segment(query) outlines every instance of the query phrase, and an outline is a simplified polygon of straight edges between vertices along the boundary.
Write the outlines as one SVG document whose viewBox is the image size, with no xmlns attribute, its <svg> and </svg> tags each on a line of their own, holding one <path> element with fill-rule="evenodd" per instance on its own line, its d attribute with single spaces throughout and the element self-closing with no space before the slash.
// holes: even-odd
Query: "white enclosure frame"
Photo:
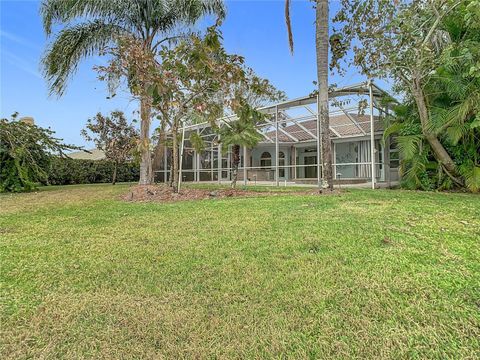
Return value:
<svg viewBox="0 0 480 360">
<path fill-rule="evenodd" d="M 280 146 L 279 135 L 281 134 L 292 140 L 288 142 L 283 141 L 282 144 L 299 144 L 303 142 L 285 131 L 281 125 L 289 123 L 296 125 L 316 141 L 317 159 L 316 163 L 308 166 L 317 166 L 317 185 L 321 188 L 323 174 L 321 160 L 321 140 L 322 136 L 320 123 L 318 95 L 310 95 L 278 103 L 256 109 L 273 117 L 273 121 L 267 121 L 259 126 L 259 131 L 265 139 L 263 143 L 275 145 L 275 162 L 274 167 L 275 175 L 274 182 L 275 186 L 280 186 L 279 168 L 294 168 L 295 179 L 297 174 L 297 167 L 306 165 L 296 165 L 296 155 L 293 157 L 295 165 L 279 165 L 279 158 Z M 375 136 L 380 134 L 375 132 L 375 109 L 380 115 L 388 113 L 388 105 L 383 108 L 379 106 L 377 100 L 385 97 L 389 94 L 376 85 L 373 80 L 339 88 L 332 90 L 329 95 L 329 99 L 335 99 L 342 96 L 357 95 L 368 97 L 370 121 L 370 134 L 367 134 L 357 121 L 347 112 L 353 109 L 346 109 L 340 104 L 335 112 L 345 114 L 351 121 L 365 136 L 370 135 L 370 153 L 371 161 L 367 163 L 336 164 L 335 157 L 332 162 L 334 167 L 346 165 L 370 165 L 370 177 L 372 189 L 376 188 L 377 166 L 387 164 L 386 153 L 389 151 L 384 151 L 383 162 L 376 163 Z M 209 171 L 213 181 L 215 169 L 217 171 L 217 182 L 222 183 L 222 173 L 226 170 L 228 175 L 232 169 L 228 161 L 226 169 L 222 165 L 222 160 L 220 140 L 220 135 L 210 133 L 204 136 L 211 139 L 205 140 L 206 148 L 210 150 L 210 159 L 211 167 L 202 171 Z M 182 140 L 180 144 L 179 173 L 179 190 L 183 179 L 183 172 L 194 171 L 194 181 L 200 181 L 200 156 L 194 150 L 192 170 L 183 170 L 183 161 L 185 146 L 185 133 L 192 131 L 199 132 L 210 128 L 209 122 L 191 125 L 182 126 Z M 239 174 L 243 169 L 243 181 L 247 186 L 247 171 L 260 167 L 246 166 L 248 149 L 243 148 L 243 166 L 239 166 Z M 285 113 L 286 110 L 301 107 L 305 108 L 311 114 L 305 117 L 294 118 Z M 303 126 L 302 122 L 309 119 L 316 119 L 316 133 Z M 229 122 L 235 119 L 234 115 L 222 117 L 217 122 L 219 126 L 230 126 Z M 164 151 L 164 169 L 156 172 L 164 173 L 164 181 L 167 181 L 169 170 L 167 166 L 167 151 Z M 348 138 L 350 136 L 343 136 L 332 126 L 330 130 L 336 135 L 337 139 Z M 273 126 L 274 139 L 267 136 L 268 132 L 261 131 Z M 214 167 L 215 147 L 217 155 L 217 168 Z M 316 112 L 309 107 L 314 103 L 318 107 Z M 389 171 L 388 165 L 382 169 Z M 280 113 L 285 118 L 280 120 Z M 351 136 L 352 140 L 359 136 Z"/>
</svg>

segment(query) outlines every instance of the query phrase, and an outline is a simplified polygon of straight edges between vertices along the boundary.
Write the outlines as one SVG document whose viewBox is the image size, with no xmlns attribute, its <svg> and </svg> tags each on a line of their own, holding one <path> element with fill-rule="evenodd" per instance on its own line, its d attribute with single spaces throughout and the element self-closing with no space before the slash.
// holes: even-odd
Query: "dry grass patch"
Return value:
<svg viewBox="0 0 480 360">
<path fill-rule="evenodd" d="M 271 188 L 263 189 L 256 187 L 249 188 L 241 187 L 234 189 L 227 187 L 218 187 L 214 185 L 204 186 L 195 186 L 196 184 L 184 186 L 179 193 L 174 193 L 169 186 L 161 184 L 162 185 L 137 185 L 130 187 L 129 192 L 121 197 L 124 201 L 143 202 L 147 201 L 162 202 L 170 202 L 194 200 L 219 199 L 243 197 L 274 196 L 284 195 L 288 192 L 292 195 L 336 195 L 341 194 L 339 190 L 319 192 L 317 189 L 306 188 L 294 189 L 284 189 L 281 191 L 276 191 Z"/>
</svg>

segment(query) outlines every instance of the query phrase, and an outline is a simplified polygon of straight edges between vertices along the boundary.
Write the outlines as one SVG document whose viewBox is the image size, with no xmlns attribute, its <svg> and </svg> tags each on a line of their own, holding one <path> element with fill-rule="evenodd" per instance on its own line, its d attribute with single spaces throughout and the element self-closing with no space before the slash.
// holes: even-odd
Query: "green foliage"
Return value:
<svg viewBox="0 0 480 360">
<path fill-rule="evenodd" d="M 200 152 L 204 150 L 205 148 L 205 142 L 201 136 L 196 132 L 191 132 L 189 139 L 192 147 L 193 148 L 198 152 Z"/>
<path fill-rule="evenodd" d="M 263 138 L 257 129 L 257 125 L 261 124 L 265 120 L 265 115 L 255 109 L 247 104 L 243 104 L 243 106 L 239 107 L 237 113 L 237 118 L 226 125 L 219 128 L 218 132 L 220 136 L 223 152 L 231 145 L 237 145 L 252 148 Z"/>
<path fill-rule="evenodd" d="M 225 16 L 225 8 L 222 0 L 176 0 L 172 1 L 164 0 L 121 1 L 117 0 L 44 0 L 41 5 L 40 10 L 46 35 L 51 36 L 54 25 L 65 25 L 55 35 L 53 42 L 48 47 L 42 62 L 45 76 L 49 83 L 50 91 L 60 95 L 64 93 L 68 80 L 76 71 L 79 64 L 82 59 L 103 53 L 107 45 L 115 43 L 123 36 L 128 36 L 142 41 L 153 53 L 158 45 L 168 40 L 172 33 L 178 35 L 179 25 L 190 27 L 202 17 L 209 14 L 217 15 L 220 19 Z"/>
<path fill-rule="evenodd" d="M 107 183 L 112 182 L 112 177 L 115 167 L 115 162 L 107 160 L 89 160 L 65 158 L 56 157 L 52 160 L 48 169 L 48 180 L 50 184 L 55 185 L 87 184 L 94 183 Z M 139 172 L 138 163 L 132 162 L 127 162 L 119 164 L 117 168 L 116 181 L 121 182 L 136 182 L 139 178 Z"/>
<path fill-rule="evenodd" d="M 460 166 L 460 171 L 465 179 L 466 187 L 473 192 L 480 192 L 480 166 L 472 161 L 468 161 Z"/>
<path fill-rule="evenodd" d="M 48 169 L 51 161 L 55 154 L 59 156 L 64 156 L 64 151 L 80 148 L 62 143 L 61 139 L 53 137 L 54 132 L 49 129 L 45 129 L 29 123 L 16 120 L 18 113 L 12 115 L 11 120 L 3 119 L 0 120 L 0 192 L 15 192 L 30 191 L 35 189 L 39 183 L 44 184 L 48 184 Z"/>
<path fill-rule="evenodd" d="M 120 79 L 127 79 L 132 93 L 150 99 L 150 106 L 158 112 L 162 128 L 171 134 L 173 152 L 173 187 L 176 192 L 178 160 L 177 145 L 179 137 L 178 132 L 182 127 L 197 123 L 211 122 L 213 128 L 218 126 L 217 120 L 229 112 L 240 113 L 244 105 L 258 104 L 267 99 L 284 97 L 283 93 L 278 91 L 268 80 L 260 78 L 247 66 L 242 56 L 227 53 L 222 43 L 222 35 L 217 24 L 206 29 L 205 33 L 186 36 L 173 47 L 162 45 L 158 53 L 159 60 L 137 40 L 130 38 L 123 38 L 117 45 L 109 49 L 111 60 L 107 66 L 98 67 L 100 78 L 109 81 L 116 79 L 112 84 L 118 84 Z M 198 149 L 204 148 L 203 142 L 197 135 L 191 135 L 190 139 L 193 146 Z"/>
<path fill-rule="evenodd" d="M 138 136 L 138 132 L 134 126 L 135 120 L 130 125 L 123 112 L 118 110 L 110 112 L 110 116 L 105 116 L 98 112 L 92 119 L 88 119 L 86 128 L 81 131 L 82 136 L 88 141 L 94 141 L 96 148 L 104 152 L 107 159 L 121 163 L 133 157 L 133 150 L 135 149 Z"/>
<path fill-rule="evenodd" d="M 135 120 L 130 125 L 125 117 L 123 112 L 117 110 L 111 112 L 110 116 L 103 116 L 100 112 L 92 119 L 88 120 L 86 127 L 81 133 L 87 141 L 93 141 L 98 149 L 103 150 L 107 159 L 111 161 L 115 164 L 112 177 L 112 182 L 114 185 L 116 181 L 117 165 L 122 164 L 128 160 L 131 160 L 135 155 L 134 151 L 137 147 L 139 134 L 133 124 Z"/>
<path fill-rule="evenodd" d="M 393 108 L 395 115 L 387 120 L 391 123 L 385 128 L 384 138 L 393 135 L 399 149 L 401 162 L 400 170 L 402 177 L 402 183 L 405 188 L 429 190 L 437 189 L 444 190 L 460 186 L 447 175 L 446 171 L 434 157 L 429 144 L 425 141 L 415 107 L 412 103 L 406 103 Z M 475 125 L 476 116 L 470 115 L 473 119 L 469 121 L 457 123 L 453 122 L 443 123 L 440 120 L 442 112 L 438 106 L 431 118 L 438 122 L 437 126 L 442 126 L 442 141 L 446 149 L 451 155 L 458 167 L 459 171 L 465 182 L 465 187 L 471 191 L 480 192 L 479 164 L 480 154 L 480 145 L 478 129 Z M 441 92 L 443 108 L 450 115 L 456 112 L 456 103 L 450 97 L 445 97 L 445 93 Z M 436 79 L 433 86 L 437 89 L 442 89 L 441 79 Z M 439 106 L 439 98 L 431 95 L 429 100 Z"/>
<path fill-rule="evenodd" d="M 65 91 L 68 81 L 76 71 L 80 63 L 83 59 L 97 55 L 106 55 L 109 47 L 120 47 L 125 38 L 136 43 L 141 50 L 158 61 L 158 51 L 162 45 L 170 44 L 188 33 L 201 18 L 208 15 L 216 15 L 218 23 L 226 15 L 223 0 L 43 0 L 40 9 L 46 36 L 52 35 L 53 30 L 58 29 L 46 50 L 42 62 L 44 75 L 48 82 L 50 93 L 61 96 Z M 127 82 L 130 92 L 140 100 L 141 128 L 148 129 L 151 121 L 151 98 L 147 91 L 152 84 L 145 75 L 149 68 L 140 66 L 135 67 L 135 62 L 127 61 Z M 141 131 L 139 146 L 142 164 L 141 183 L 148 183 L 152 182 L 149 130 Z M 115 76 L 108 76 L 110 91 L 119 85 Z"/>
<path fill-rule="evenodd" d="M 478 101 L 478 85 L 465 86 L 465 80 L 472 81 L 476 76 L 480 58 L 477 5 L 468 0 L 427 1 L 367 0 L 341 0 L 342 8 L 333 20 L 341 24 L 341 34 L 338 38 L 345 44 L 345 49 L 353 48 L 355 55 L 352 62 L 359 67 L 363 73 L 371 77 L 382 77 L 396 80 L 394 89 L 403 94 L 408 105 L 414 104 L 413 112 L 419 113 L 414 123 L 418 124 L 421 131 L 409 133 L 424 136 L 424 143 L 430 145 L 429 162 L 432 156 L 439 163 L 445 173 L 455 184 L 460 185 L 465 182 L 458 168 L 459 162 L 450 150 L 470 135 L 466 123 Z M 346 50 L 333 53 L 333 64 L 338 66 L 339 60 L 347 54 Z M 401 126 L 406 130 L 407 122 Z"/>
<path fill-rule="evenodd" d="M 223 152 L 227 151 L 228 146 L 232 146 L 232 166 L 233 170 L 232 181 L 232 187 L 235 188 L 238 174 L 238 168 L 240 161 L 240 147 L 253 148 L 261 140 L 262 136 L 257 129 L 257 125 L 263 122 L 266 117 L 266 115 L 258 111 L 245 101 L 242 99 L 240 104 L 235 108 L 236 112 L 236 118 L 232 121 L 226 122 L 225 126 L 217 127 L 217 132 L 219 133 Z"/>
<path fill-rule="evenodd" d="M 382 76 L 388 74 L 397 80 L 397 89 L 405 93 L 405 103 L 394 108 L 395 118 L 388 119 L 384 137 L 395 134 L 401 158 L 401 170 L 403 177 L 403 185 L 408 188 L 433 189 L 447 189 L 461 186 L 475 192 L 479 191 L 478 169 L 480 165 L 480 60 L 479 1 L 448 1 L 443 5 L 433 0 L 427 7 L 418 2 L 379 0 L 369 0 L 361 3 L 357 0 L 345 0 L 343 4 L 350 4 L 349 13 L 353 20 L 344 29 L 350 39 L 357 37 L 362 43 L 361 49 L 356 49 L 356 61 L 366 73 Z M 366 11 L 367 22 L 370 26 L 363 27 L 359 19 Z M 388 19 L 384 22 L 378 22 L 374 17 L 383 12 Z M 347 13 L 343 12 L 337 20 L 345 21 Z M 378 7 L 381 3 L 387 7 Z"/>
</svg>

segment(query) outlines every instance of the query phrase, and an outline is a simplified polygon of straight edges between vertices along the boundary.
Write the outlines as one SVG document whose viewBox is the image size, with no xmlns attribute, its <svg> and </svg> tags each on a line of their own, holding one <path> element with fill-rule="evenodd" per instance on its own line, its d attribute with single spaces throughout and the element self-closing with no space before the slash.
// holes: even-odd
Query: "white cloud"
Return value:
<svg viewBox="0 0 480 360">
<path fill-rule="evenodd" d="M 36 44 L 24 38 L 18 36 L 9 32 L 2 30 L 0 30 L 0 37 L 1 37 L 16 43 L 20 45 L 26 46 L 35 49 L 40 49 L 40 47 Z"/>
<path fill-rule="evenodd" d="M 34 68 L 29 62 L 18 56 L 8 51 L 4 50 L 2 50 L 2 56 L 3 58 L 3 55 L 7 62 L 29 74 L 41 79 L 43 78 L 39 72 L 39 71 Z"/>
</svg>

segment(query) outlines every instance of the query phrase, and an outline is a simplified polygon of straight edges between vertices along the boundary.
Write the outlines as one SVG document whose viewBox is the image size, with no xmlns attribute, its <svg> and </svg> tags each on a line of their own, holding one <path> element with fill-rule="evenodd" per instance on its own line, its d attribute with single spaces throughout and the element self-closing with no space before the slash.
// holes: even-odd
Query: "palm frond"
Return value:
<svg viewBox="0 0 480 360">
<path fill-rule="evenodd" d="M 204 140 L 198 133 L 194 132 L 193 131 L 190 135 L 189 139 L 192 146 L 197 152 L 201 152 L 205 149 L 206 145 L 205 141 Z"/>
<path fill-rule="evenodd" d="M 174 0 L 172 5 L 170 5 L 171 9 L 177 11 L 178 18 L 182 19 L 188 24 L 193 24 L 197 21 L 202 17 L 206 15 L 213 15 L 217 16 L 218 20 L 223 20 L 226 15 L 226 8 L 223 0 Z M 162 2 L 161 0 L 157 1 Z"/>
<path fill-rule="evenodd" d="M 458 124 L 460 125 L 456 125 L 448 127 L 446 131 L 446 135 L 448 139 L 452 144 L 453 145 L 457 145 L 458 143 L 461 139 L 470 129 L 470 125 L 468 124 Z"/>
<path fill-rule="evenodd" d="M 397 144 L 401 157 L 407 161 L 413 159 L 415 155 L 419 153 L 421 149 L 420 148 L 422 143 L 423 137 L 422 135 L 407 135 L 403 136 L 399 136 L 396 138 Z"/>
<path fill-rule="evenodd" d="M 42 17 L 45 32 L 50 36 L 53 24 L 67 24 L 78 19 L 83 19 L 91 21 L 101 19 L 105 22 L 110 22 L 123 25 L 131 19 L 131 15 L 137 7 L 139 1 L 111 0 L 44 0 L 41 4 L 40 9 L 40 13 Z"/>
<path fill-rule="evenodd" d="M 428 131 L 435 133 L 439 133 L 441 129 L 449 126 L 454 123 L 457 116 L 456 109 L 451 107 L 446 108 L 436 107 L 432 107 L 430 110 L 430 120 L 426 127 Z"/>
<path fill-rule="evenodd" d="M 110 42 L 115 39 L 116 36 L 121 35 L 124 31 L 121 27 L 110 24 L 106 24 L 99 20 L 91 21 L 63 29 L 47 50 L 46 54 L 42 60 L 43 70 L 45 76 L 49 84 L 49 89 L 51 94 L 55 94 L 62 95 L 65 90 L 67 81 L 71 75 L 75 73 L 79 63 L 82 59 L 98 53 Z"/>
<path fill-rule="evenodd" d="M 385 141 L 389 136 L 399 133 L 399 131 L 403 128 L 403 124 L 399 122 L 394 122 L 385 128 L 383 135 L 383 141 Z"/>
<path fill-rule="evenodd" d="M 425 162 L 423 157 L 418 155 L 407 161 L 402 161 L 400 168 L 400 172 L 402 176 L 402 182 L 404 186 L 410 189 L 422 189 L 427 190 L 427 188 L 422 180 L 422 177 L 425 173 L 426 169 Z"/>
<path fill-rule="evenodd" d="M 476 116 L 474 120 L 470 123 L 469 127 L 473 130 L 474 129 L 480 128 L 480 111 Z"/>
<path fill-rule="evenodd" d="M 285 18 L 288 36 L 289 48 L 291 53 L 293 54 L 294 50 L 294 45 L 292 29 L 291 23 L 290 12 L 290 0 L 286 0 L 285 3 Z"/>
<path fill-rule="evenodd" d="M 180 26 L 189 27 L 202 17 L 209 14 L 215 15 L 222 20 L 226 12 L 223 0 L 43 0 L 40 9 L 45 31 L 49 36 L 52 32 L 52 27 L 56 24 L 65 25 L 48 49 L 42 61 L 44 72 L 50 87 L 50 92 L 61 95 L 65 89 L 66 81 L 76 70 L 80 60 L 97 52 L 117 35 L 127 33 L 136 38 L 143 40 L 147 46 L 155 47 L 154 43 L 159 44 L 176 29 Z M 164 39 L 157 39 L 161 35 Z"/>
<path fill-rule="evenodd" d="M 460 167 L 460 170 L 462 174 L 465 179 L 465 183 L 468 189 L 473 192 L 480 192 L 480 166 L 477 166 L 473 163 L 468 163 Z"/>
</svg>

